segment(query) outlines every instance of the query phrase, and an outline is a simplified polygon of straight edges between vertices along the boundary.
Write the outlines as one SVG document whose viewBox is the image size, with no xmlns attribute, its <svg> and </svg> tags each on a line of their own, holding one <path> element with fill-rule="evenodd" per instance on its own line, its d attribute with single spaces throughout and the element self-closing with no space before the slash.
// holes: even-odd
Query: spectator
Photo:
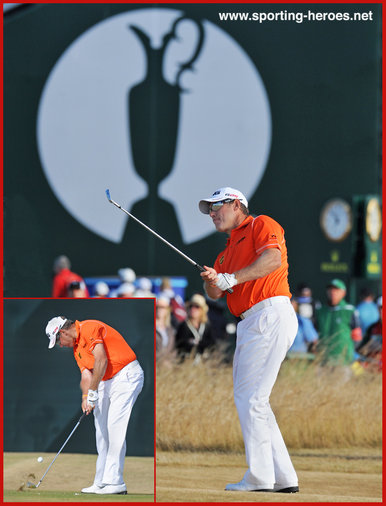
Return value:
<svg viewBox="0 0 386 506">
<path fill-rule="evenodd" d="M 361 342 L 362 336 L 358 313 L 354 306 L 347 303 L 344 299 L 346 292 L 346 285 L 341 279 L 333 279 L 327 286 L 327 294 L 328 304 L 320 307 L 316 312 L 316 320 L 319 337 L 317 344 L 317 351 L 321 353 L 322 364 L 339 365 L 348 365 L 352 363 L 354 358 L 354 343 Z"/>
<path fill-rule="evenodd" d="M 72 297 L 69 291 L 71 282 L 78 282 L 81 284 L 85 294 L 84 296 L 88 298 L 89 294 L 87 288 L 82 277 L 75 273 L 71 271 L 71 263 L 68 257 L 63 254 L 55 259 L 53 266 L 53 272 L 54 274 L 52 290 L 52 298 L 61 298 Z M 70 292 L 73 293 L 73 288 Z"/>
<path fill-rule="evenodd" d="M 107 283 L 103 281 L 100 281 L 95 284 L 94 293 L 94 297 L 97 298 L 103 298 L 108 297 L 110 289 Z"/>
<path fill-rule="evenodd" d="M 292 297 L 291 302 L 295 310 L 297 316 L 298 322 L 298 331 L 295 338 L 294 342 L 288 352 L 288 357 L 299 357 L 303 356 L 306 358 L 306 353 L 312 350 L 318 338 L 318 334 L 310 318 L 305 317 L 299 314 L 299 303 L 297 297 Z"/>
<path fill-rule="evenodd" d="M 184 305 L 184 301 L 182 297 L 176 294 L 172 288 L 170 278 L 164 277 L 161 283 L 159 296 L 163 296 L 168 297 L 171 308 L 171 322 L 173 327 L 177 328 L 181 322 L 185 321 L 187 317 L 187 313 Z"/>
<path fill-rule="evenodd" d="M 187 319 L 179 325 L 176 335 L 176 349 L 179 355 L 182 359 L 190 355 L 197 357 L 201 356 L 209 351 L 214 347 L 215 341 L 213 336 L 211 327 L 208 321 L 208 307 L 203 296 L 195 293 L 187 304 Z"/>
<path fill-rule="evenodd" d="M 205 299 L 209 309 L 208 312 L 208 319 L 211 325 L 213 333 L 214 338 L 217 343 L 222 341 L 223 342 L 227 340 L 228 336 L 226 328 L 227 328 L 227 320 L 224 313 L 227 307 L 225 301 L 222 299 L 214 300 L 206 295 Z"/>
<path fill-rule="evenodd" d="M 126 282 L 120 285 L 117 290 L 116 295 L 119 298 L 129 298 L 134 296 L 135 288 L 135 287 L 132 283 Z"/>
<path fill-rule="evenodd" d="M 306 283 L 300 283 L 297 287 L 296 293 L 298 308 L 298 312 L 300 316 L 310 319 L 314 322 L 316 306 L 317 306 L 313 298 L 312 291 L 311 287 Z"/>
<path fill-rule="evenodd" d="M 150 279 L 143 277 L 139 279 L 138 280 L 138 286 L 134 296 L 140 298 L 148 298 L 150 297 L 154 299 L 155 295 L 152 291 L 152 283 Z"/>
<path fill-rule="evenodd" d="M 118 270 L 118 275 L 122 284 L 123 283 L 125 282 L 134 284 L 134 283 L 136 279 L 136 274 L 134 270 L 130 268 L 122 268 Z"/>
<path fill-rule="evenodd" d="M 175 330 L 171 324 L 171 309 L 168 297 L 161 296 L 157 298 L 156 305 L 156 361 L 169 361 L 175 357 Z"/>
<path fill-rule="evenodd" d="M 363 287 L 360 293 L 360 303 L 356 307 L 359 313 L 360 322 L 361 326 L 362 334 L 364 336 L 368 328 L 379 320 L 379 310 L 377 305 L 374 301 L 375 297 L 373 293 L 367 287 Z"/>
<path fill-rule="evenodd" d="M 134 283 L 136 279 L 136 275 L 134 270 L 130 268 L 120 268 L 117 273 L 119 278 L 119 284 L 117 288 L 113 289 L 110 293 L 110 298 L 123 297 L 120 294 L 127 292 L 132 294 L 126 296 L 128 297 L 132 297 L 135 290 L 135 286 Z M 131 289 L 134 291 L 131 293 Z"/>
<path fill-rule="evenodd" d="M 382 372 L 382 296 L 377 299 L 377 305 L 379 310 L 377 323 L 376 322 L 369 326 L 364 337 L 356 351 L 360 354 L 359 361 L 364 368 L 373 372 Z"/>
<path fill-rule="evenodd" d="M 88 296 L 88 292 L 85 283 L 82 281 L 72 281 L 69 286 L 68 289 L 68 297 L 71 298 L 87 298 Z"/>
</svg>

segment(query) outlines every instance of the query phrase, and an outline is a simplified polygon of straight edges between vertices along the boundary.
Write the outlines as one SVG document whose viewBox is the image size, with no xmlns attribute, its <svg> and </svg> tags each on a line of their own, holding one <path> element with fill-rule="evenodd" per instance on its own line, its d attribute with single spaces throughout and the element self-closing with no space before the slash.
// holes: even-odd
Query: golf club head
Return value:
<svg viewBox="0 0 386 506">
<path fill-rule="evenodd" d="M 106 189 L 105 191 L 107 198 L 110 202 L 112 202 L 109 189 Z"/>
<path fill-rule="evenodd" d="M 37 488 L 37 485 L 33 484 L 32 482 L 28 481 L 26 485 L 28 488 Z"/>
</svg>

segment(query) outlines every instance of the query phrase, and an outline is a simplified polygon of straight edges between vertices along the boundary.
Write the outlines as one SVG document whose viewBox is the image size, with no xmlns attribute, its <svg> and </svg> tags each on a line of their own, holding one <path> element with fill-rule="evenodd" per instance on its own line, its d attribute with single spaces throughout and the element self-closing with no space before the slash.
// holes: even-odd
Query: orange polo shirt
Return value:
<svg viewBox="0 0 386 506">
<path fill-rule="evenodd" d="M 219 254 L 213 268 L 219 273 L 232 273 L 250 265 L 268 248 L 278 248 L 281 253 L 281 266 L 273 272 L 264 277 L 234 286 L 232 294 L 227 294 L 227 303 L 231 313 L 237 316 L 262 300 L 276 296 L 286 296 L 291 297 L 288 281 L 288 270 L 287 251 L 283 228 L 273 219 L 263 214 L 255 218 L 248 216 L 239 227 L 232 230 L 225 250 Z"/>
<path fill-rule="evenodd" d="M 104 381 L 110 379 L 129 363 L 136 360 L 136 355 L 119 332 L 101 321 L 93 320 L 86 320 L 82 321 L 75 321 L 77 333 L 77 338 L 73 350 L 76 361 L 81 371 L 85 369 L 92 370 L 94 366 L 94 356 L 92 352 L 96 344 L 103 344 L 107 356 L 108 362 L 105 374 L 103 378 Z"/>
</svg>

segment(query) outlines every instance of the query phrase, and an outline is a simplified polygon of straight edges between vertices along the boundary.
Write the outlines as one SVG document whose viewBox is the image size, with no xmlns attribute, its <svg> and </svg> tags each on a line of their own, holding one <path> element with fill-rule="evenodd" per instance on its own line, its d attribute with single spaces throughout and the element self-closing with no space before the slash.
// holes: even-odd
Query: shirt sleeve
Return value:
<svg viewBox="0 0 386 506">
<path fill-rule="evenodd" d="M 303 330 L 305 339 L 308 343 L 313 342 L 317 340 L 318 334 L 313 325 L 312 321 L 304 317 L 303 322 L 304 325 Z"/>
<path fill-rule="evenodd" d="M 92 352 L 96 345 L 104 342 L 104 338 L 106 335 L 106 329 L 103 325 L 99 324 L 92 327 L 88 333 L 89 351 Z"/>
<path fill-rule="evenodd" d="M 281 251 L 284 238 L 283 228 L 274 220 L 267 216 L 262 215 L 255 218 L 252 225 L 253 231 L 254 244 L 257 254 L 261 255 L 264 250 L 271 248 L 277 248 Z"/>
</svg>

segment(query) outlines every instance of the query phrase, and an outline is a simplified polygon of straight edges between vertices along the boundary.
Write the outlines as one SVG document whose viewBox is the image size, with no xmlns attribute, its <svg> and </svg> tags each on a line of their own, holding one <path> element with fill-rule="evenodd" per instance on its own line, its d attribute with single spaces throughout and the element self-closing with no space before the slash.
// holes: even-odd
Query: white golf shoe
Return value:
<svg viewBox="0 0 386 506">
<path fill-rule="evenodd" d="M 83 493 L 88 493 L 93 494 L 97 493 L 97 490 L 99 490 L 104 487 L 102 487 L 95 484 L 94 484 L 89 487 L 84 488 L 80 491 Z"/>
<path fill-rule="evenodd" d="M 225 490 L 227 491 L 250 492 L 248 491 L 263 492 L 273 492 L 273 489 L 269 488 L 258 488 L 258 485 L 254 485 L 248 484 L 243 478 L 240 482 L 236 483 L 231 483 L 226 485 Z"/>
<path fill-rule="evenodd" d="M 98 488 L 95 493 L 98 494 L 127 494 L 126 484 L 122 484 L 120 485 L 106 485 L 102 488 Z"/>
</svg>

